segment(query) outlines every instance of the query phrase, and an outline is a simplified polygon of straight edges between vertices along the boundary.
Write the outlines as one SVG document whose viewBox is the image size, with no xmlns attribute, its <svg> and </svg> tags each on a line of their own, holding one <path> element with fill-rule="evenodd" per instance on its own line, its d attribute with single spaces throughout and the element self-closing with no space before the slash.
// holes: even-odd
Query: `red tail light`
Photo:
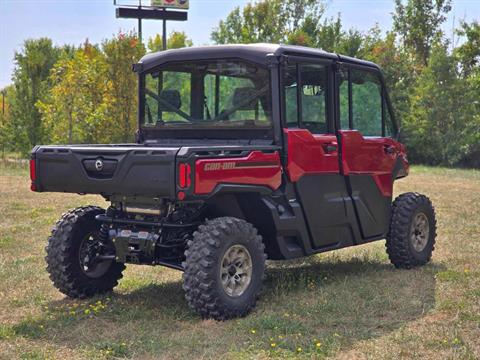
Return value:
<svg viewBox="0 0 480 360">
<path fill-rule="evenodd" d="M 189 164 L 185 163 L 180 163 L 179 166 L 179 180 L 178 178 L 179 183 L 179 187 L 183 189 L 189 188 L 191 184 L 191 167 Z"/>
<path fill-rule="evenodd" d="M 31 185 L 31 189 L 32 191 L 36 191 L 36 163 L 34 159 L 31 159 L 30 162 L 30 173 Z"/>
</svg>

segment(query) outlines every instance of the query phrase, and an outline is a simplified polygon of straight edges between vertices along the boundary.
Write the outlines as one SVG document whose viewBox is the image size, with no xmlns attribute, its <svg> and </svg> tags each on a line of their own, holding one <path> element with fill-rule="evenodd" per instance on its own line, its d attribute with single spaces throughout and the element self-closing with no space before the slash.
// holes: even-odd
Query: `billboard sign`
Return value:
<svg viewBox="0 0 480 360">
<path fill-rule="evenodd" d="M 173 8 L 187 10 L 189 9 L 189 0 L 151 0 L 151 6 L 153 7 L 168 8 Z"/>
</svg>

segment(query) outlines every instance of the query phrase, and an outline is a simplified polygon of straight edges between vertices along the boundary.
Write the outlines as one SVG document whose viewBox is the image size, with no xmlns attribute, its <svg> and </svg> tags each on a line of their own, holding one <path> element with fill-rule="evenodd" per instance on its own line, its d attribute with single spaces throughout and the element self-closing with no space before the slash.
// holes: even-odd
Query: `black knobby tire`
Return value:
<svg viewBox="0 0 480 360">
<path fill-rule="evenodd" d="M 54 285 L 58 289 L 67 296 L 74 298 L 83 298 L 90 297 L 96 294 L 103 293 L 110 291 L 118 284 L 118 280 L 122 277 L 122 272 L 125 268 L 124 263 L 118 263 L 112 260 L 100 275 L 93 277 L 88 275 L 82 268 L 80 261 L 79 251 L 86 236 L 98 232 L 100 228 L 100 223 L 94 219 L 96 215 L 105 213 L 104 209 L 94 206 L 87 206 L 78 208 L 64 214 L 56 223 L 48 240 L 48 244 L 46 248 L 46 254 L 47 270 Z"/>
<path fill-rule="evenodd" d="M 416 193 L 404 193 L 397 197 L 393 203 L 390 225 L 389 231 L 386 238 L 386 248 L 390 261 L 397 268 L 404 268 L 408 269 L 423 265 L 430 261 L 434 249 L 436 234 L 436 221 L 434 207 L 427 196 Z M 416 249 L 412 237 L 413 230 L 412 224 L 418 216 L 422 217 L 421 213 L 427 220 L 428 236 L 425 236 L 426 242 L 422 250 Z"/>
<path fill-rule="evenodd" d="M 224 217 L 205 221 L 193 235 L 193 239 L 189 241 L 185 254 L 186 259 L 183 264 L 185 271 L 183 277 L 183 287 L 188 305 L 204 318 L 212 318 L 218 320 L 224 320 L 244 316 L 249 313 L 255 305 L 262 288 L 264 276 L 266 256 L 264 252 L 265 248 L 261 237 L 250 223 L 243 220 L 231 217 Z M 221 274 L 222 260 L 227 251 L 236 246 L 240 246 L 248 250 L 251 260 L 251 281 L 241 295 L 234 297 L 228 295 L 222 284 Z"/>
</svg>

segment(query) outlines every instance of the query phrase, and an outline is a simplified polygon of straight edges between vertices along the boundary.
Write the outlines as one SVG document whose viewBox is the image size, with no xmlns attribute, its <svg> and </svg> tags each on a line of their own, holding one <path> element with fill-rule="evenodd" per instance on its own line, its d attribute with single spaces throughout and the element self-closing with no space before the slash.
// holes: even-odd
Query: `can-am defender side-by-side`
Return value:
<svg viewBox="0 0 480 360">
<path fill-rule="evenodd" d="M 386 238 L 386 248 L 391 262 L 398 268 L 409 268 L 425 264 L 430 260 L 436 236 L 435 210 L 427 196 L 416 193 L 403 193 L 392 202 L 393 181 L 409 174 L 405 147 L 398 140 L 398 130 L 380 69 L 373 63 L 304 47 L 264 44 L 199 47 L 165 51 L 145 56 L 133 67 L 139 78 L 138 95 L 139 100 L 137 142 L 132 144 L 97 145 L 36 146 L 31 153 L 31 187 L 33 191 L 99 194 L 112 204 L 107 209 L 91 206 L 77 208 L 63 215 L 54 227 L 46 248 L 48 268 L 53 284 L 67 296 L 81 298 L 112 290 L 117 284 L 127 263 L 165 266 L 183 271 L 183 286 L 188 304 L 203 317 L 222 320 L 245 315 L 253 308 L 262 287 L 266 260 L 291 259 Z"/>
</svg>

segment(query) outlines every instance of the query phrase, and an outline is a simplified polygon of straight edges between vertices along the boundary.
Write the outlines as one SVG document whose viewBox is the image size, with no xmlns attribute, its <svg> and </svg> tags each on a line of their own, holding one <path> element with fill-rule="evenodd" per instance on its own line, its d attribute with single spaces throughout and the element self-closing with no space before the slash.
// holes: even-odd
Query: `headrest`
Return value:
<svg viewBox="0 0 480 360">
<path fill-rule="evenodd" d="M 181 105 L 181 98 L 180 94 L 178 90 L 173 90 L 165 89 L 167 90 L 162 90 L 159 97 L 162 101 L 160 103 L 160 110 L 163 111 L 172 112 L 172 108 L 171 108 L 167 106 L 162 102 L 166 102 L 176 109 L 180 109 Z"/>
<path fill-rule="evenodd" d="M 258 102 L 258 97 L 254 97 L 258 94 L 258 90 L 252 87 L 238 87 L 240 88 L 235 88 L 233 98 L 233 107 L 239 107 L 238 110 L 255 110 Z M 246 102 L 249 98 L 254 100 Z"/>
</svg>

